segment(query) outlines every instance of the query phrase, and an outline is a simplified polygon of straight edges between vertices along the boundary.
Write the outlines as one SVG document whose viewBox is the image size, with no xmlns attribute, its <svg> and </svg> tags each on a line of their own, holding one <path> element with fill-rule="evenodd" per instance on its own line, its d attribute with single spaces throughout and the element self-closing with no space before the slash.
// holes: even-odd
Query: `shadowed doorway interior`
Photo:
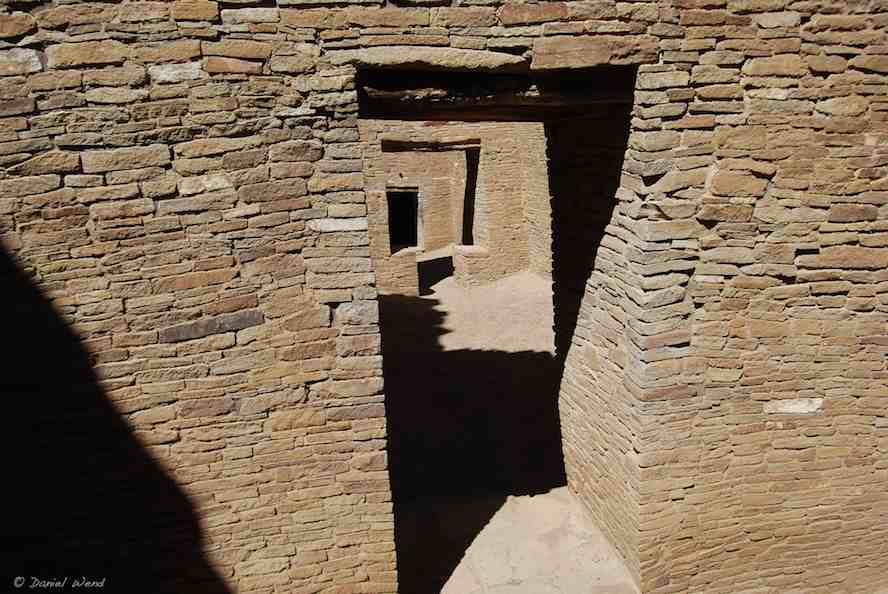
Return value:
<svg viewBox="0 0 888 594">
<path fill-rule="evenodd" d="M 523 269 L 475 286 L 460 286 L 454 279 L 449 256 L 418 262 L 419 295 L 386 294 L 379 297 L 388 431 L 389 466 L 395 508 L 396 538 L 400 591 L 415 594 L 438 594 L 445 586 L 470 544 L 510 495 L 543 493 L 566 484 L 559 423 L 558 394 L 565 356 L 578 321 L 585 285 L 594 266 L 597 249 L 613 211 L 628 136 L 634 69 L 604 69 L 596 86 L 596 72 L 530 81 L 541 96 L 533 106 L 515 100 L 513 85 L 525 84 L 511 79 L 502 83 L 500 101 L 472 101 L 471 82 L 452 74 L 364 72 L 361 78 L 361 117 L 373 120 L 431 122 L 541 121 L 545 134 L 544 175 L 550 197 L 547 220 L 530 222 L 548 231 L 551 268 L 547 275 Z M 491 188 L 495 182 L 485 177 L 484 141 L 473 155 L 466 154 L 466 181 L 471 180 L 472 195 L 466 186 L 460 245 L 482 247 L 489 236 Z M 436 105 L 410 93 L 410 84 L 443 88 L 462 103 L 457 116 L 451 103 Z M 387 195 L 390 224 L 406 224 L 393 218 L 391 206 L 398 197 Z M 384 100 L 396 95 L 402 99 L 397 104 Z M 532 218 L 540 214 L 527 209 L 524 216 Z M 397 236 L 391 231 L 393 252 Z"/>
</svg>

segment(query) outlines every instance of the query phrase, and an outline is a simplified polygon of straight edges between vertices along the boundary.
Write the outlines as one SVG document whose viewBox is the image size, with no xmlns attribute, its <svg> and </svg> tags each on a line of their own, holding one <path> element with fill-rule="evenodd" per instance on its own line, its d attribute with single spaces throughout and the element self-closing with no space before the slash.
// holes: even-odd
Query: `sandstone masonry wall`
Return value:
<svg viewBox="0 0 888 594">
<path fill-rule="evenodd" d="M 387 187 L 396 187 L 400 184 L 417 187 L 420 193 L 418 235 L 423 251 L 433 251 L 458 243 L 462 224 L 462 209 L 464 198 L 465 174 L 465 154 L 461 151 L 400 151 L 383 153 L 387 178 Z"/>
<path fill-rule="evenodd" d="M 456 280 L 464 284 L 481 284 L 528 268 L 543 274 L 551 272 L 551 219 L 546 168 L 546 141 L 542 122 L 424 122 L 389 120 L 362 120 L 359 125 L 364 144 L 365 174 L 368 196 L 371 248 L 379 289 L 384 292 L 415 294 L 419 287 L 405 269 L 420 252 L 461 244 L 466 181 L 465 147 L 457 152 L 448 148 L 455 143 L 480 149 L 473 224 L 474 249 L 456 247 L 455 252 Z M 392 255 L 389 240 L 387 207 L 385 203 L 385 189 L 404 183 L 426 189 L 421 216 L 425 240 L 419 251 Z M 387 151 L 382 148 L 383 140 L 419 144 L 423 149 Z M 445 161 L 453 154 L 459 154 L 458 162 Z M 437 143 L 438 149 L 427 147 Z"/>
<path fill-rule="evenodd" d="M 598 252 L 565 370 L 561 411 L 570 483 L 632 567 L 644 594 L 675 592 L 877 592 L 888 574 L 888 422 L 886 418 L 888 291 L 888 173 L 886 167 L 888 95 L 888 6 L 882 0 L 689 0 L 510 3 L 487 0 L 394 7 L 371 0 L 329 3 L 323 0 L 124 2 L 20 1 L 0 7 L 0 232 L 4 245 L 49 296 L 92 353 L 105 390 L 133 431 L 191 497 L 204 523 L 205 549 L 236 592 L 391 594 L 397 590 L 374 274 L 371 263 L 354 64 L 396 65 L 413 52 L 415 63 L 466 70 L 526 66 L 535 71 L 613 64 L 639 64 L 631 126 L 616 205 Z"/>
</svg>

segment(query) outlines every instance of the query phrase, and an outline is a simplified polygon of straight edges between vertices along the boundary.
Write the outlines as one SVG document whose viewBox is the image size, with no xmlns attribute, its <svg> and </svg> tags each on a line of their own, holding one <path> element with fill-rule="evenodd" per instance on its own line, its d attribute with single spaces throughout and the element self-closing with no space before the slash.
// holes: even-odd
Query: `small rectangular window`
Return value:
<svg viewBox="0 0 888 594">
<path fill-rule="evenodd" d="M 387 191 L 388 220 L 390 244 L 392 253 L 404 248 L 417 246 L 418 204 L 418 192 L 406 190 Z"/>
</svg>

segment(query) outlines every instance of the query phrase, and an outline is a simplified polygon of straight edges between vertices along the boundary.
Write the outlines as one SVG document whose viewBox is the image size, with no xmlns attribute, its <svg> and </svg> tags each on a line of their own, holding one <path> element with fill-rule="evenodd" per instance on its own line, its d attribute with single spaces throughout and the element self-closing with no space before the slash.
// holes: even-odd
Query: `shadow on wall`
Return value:
<svg viewBox="0 0 888 594">
<path fill-rule="evenodd" d="M 600 112 L 589 117 L 546 122 L 545 126 L 552 216 L 552 266 L 555 338 L 556 350 L 560 357 L 566 355 L 573 336 L 586 284 L 594 267 L 598 249 L 616 205 L 615 193 L 619 186 L 630 129 L 631 105 L 612 104 L 601 108 Z"/>
<path fill-rule="evenodd" d="M 24 578 L 23 590 L 31 588 L 34 580 L 68 580 L 52 591 L 82 591 L 79 580 L 104 580 L 101 592 L 197 591 L 208 594 L 224 594 L 229 591 L 201 552 L 201 535 L 196 513 L 186 496 L 138 442 L 99 385 L 85 347 L 5 249 L 0 246 L 0 282 L 3 290 L 0 308 L 7 345 L 0 387 L 6 405 L 4 430 L 6 463 L 6 517 L 3 525 L 1 591 L 13 591 L 16 577 Z"/>
<path fill-rule="evenodd" d="M 557 407 L 557 390 L 561 372 L 560 362 L 547 352 L 509 352 L 490 350 L 441 350 L 438 338 L 447 331 L 442 327 L 444 314 L 436 309 L 437 299 L 401 296 L 380 297 L 390 470 L 395 507 L 396 539 L 401 591 L 413 594 L 438 594 L 471 542 L 509 495 L 541 493 L 566 484 Z M 438 267 L 434 261 L 422 265 Z"/>
</svg>

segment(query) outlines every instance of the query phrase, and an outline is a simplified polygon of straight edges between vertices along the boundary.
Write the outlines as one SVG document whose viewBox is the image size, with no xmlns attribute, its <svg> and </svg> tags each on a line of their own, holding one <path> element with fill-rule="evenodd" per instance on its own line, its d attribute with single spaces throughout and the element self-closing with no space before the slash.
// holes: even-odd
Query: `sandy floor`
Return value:
<svg viewBox="0 0 888 594">
<path fill-rule="evenodd" d="M 503 352 L 532 351 L 554 353 L 553 315 L 551 289 L 551 281 L 530 273 L 519 273 L 486 286 L 464 288 L 457 285 L 451 276 L 432 286 L 431 298 L 440 302 L 435 309 L 446 313 L 443 326 L 448 332 L 439 339 L 444 351 L 460 349 L 492 349 Z"/>
<path fill-rule="evenodd" d="M 442 594 L 637 594 L 637 590 L 624 564 L 565 486 L 537 496 L 509 497 L 475 539 L 442 590 Z"/>
<path fill-rule="evenodd" d="M 432 285 L 430 294 L 420 298 L 393 298 L 382 301 L 383 342 L 390 431 L 400 583 L 404 594 L 633 594 L 637 592 L 624 565 L 564 485 L 557 414 L 557 385 L 561 370 L 553 353 L 551 282 L 531 274 L 518 274 L 484 287 L 463 289 L 448 277 Z"/>
</svg>

